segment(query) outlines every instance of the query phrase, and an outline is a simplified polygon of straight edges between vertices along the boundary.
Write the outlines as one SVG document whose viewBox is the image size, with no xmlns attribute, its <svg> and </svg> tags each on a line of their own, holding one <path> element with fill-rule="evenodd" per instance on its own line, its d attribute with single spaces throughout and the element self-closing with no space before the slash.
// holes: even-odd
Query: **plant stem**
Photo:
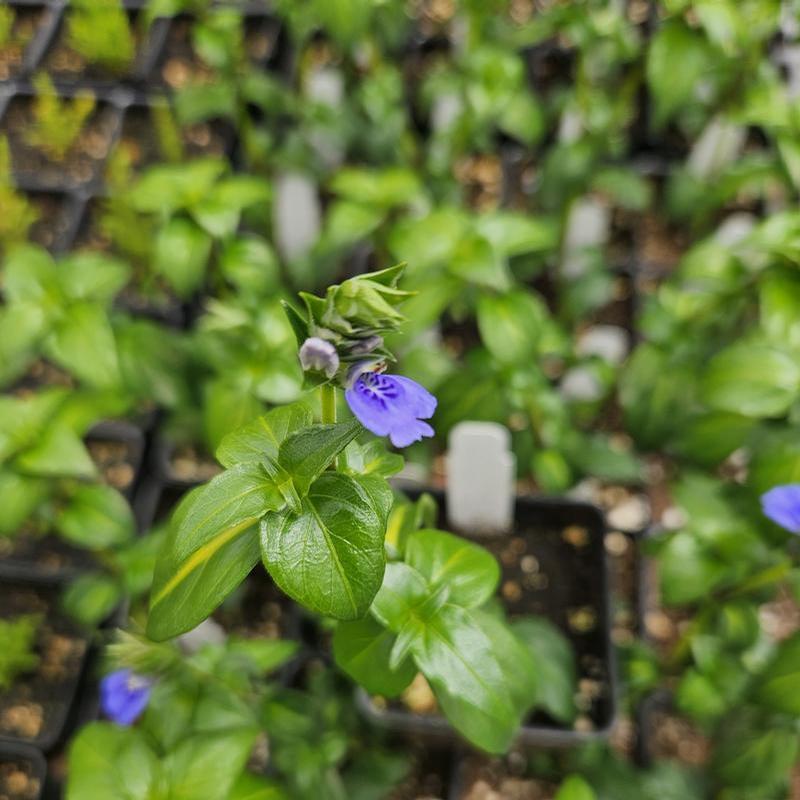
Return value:
<svg viewBox="0 0 800 800">
<path fill-rule="evenodd" d="M 319 387 L 320 391 L 321 420 L 323 424 L 332 424 L 336 422 L 336 390 L 335 386 L 328 384 L 324 384 Z"/>
</svg>

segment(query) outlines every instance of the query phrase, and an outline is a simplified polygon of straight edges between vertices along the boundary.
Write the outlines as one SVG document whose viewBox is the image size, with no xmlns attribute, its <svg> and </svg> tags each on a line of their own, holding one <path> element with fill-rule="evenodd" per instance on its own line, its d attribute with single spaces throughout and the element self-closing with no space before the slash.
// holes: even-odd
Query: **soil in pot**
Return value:
<svg viewBox="0 0 800 800">
<path fill-rule="evenodd" d="M 44 762 L 37 759 L 6 750 L 0 747 L 0 800 L 36 800 L 40 798 L 44 783 Z"/>
<path fill-rule="evenodd" d="M 199 447 L 193 444 L 179 444 L 166 449 L 166 480 L 182 484 L 198 484 L 209 480 L 221 472 L 221 468 L 216 461 Z"/>
<path fill-rule="evenodd" d="M 58 192 L 35 191 L 26 191 L 26 196 L 36 209 L 37 219 L 31 227 L 28 235 L 29 241 L 51 250 L 55 248 L 68 232 L 72 222 L 73 203 L 69 195 Z"/>
<path fill-rule="evenodd" d="M 45 55 L 41 66 L 55 81 L 70 82 L 82 81 L 93 82 L 116 82 L 134 79 L 139 65 L 146 54 L 149 43 L 149 37 L 140 24 L 140 11 L 128 10 L 129 27 L 134 43 L 134 55 L 128 66 L 120 69 L 115 69 L 99 63 L 90 63 L 86 57 L 71 46 L 68 21 L 69 9 L 68 7 L 57 32 Z"/>
<path fill-rule="evenodd" d="M 102 475 L 105 483 L 127 495 L 131 493 L 142 458 L 143 442 L 141 437 L 132 436 L 124 438 L 116 438 L 104 435 L 101 431 L 90 434 L 87 438 L 87 448 L 91 457 Z"/>
<path fill-rule="evenodd" d="M 705 766 L 711 757 L 712 743 L 692 722 L 674 710 L 668 697 L 651 697 L 644 705 L 642 712 L 642 724 L 646 758 L 653 762 L 668 760 L 678 761 L 687 766 L 696 768 Z"/>
<path fill-rule="evenodd" d="M 449 788 L 452 757 L 449 751 L 441 749 L 422 748 L 418 745 L 404 743 L 402 748 L 409 753 L 411 764 L 408 774 L 389 794 L 384 800 L 450 800 Z"/>
<path fill-rule="evenodd" d="M 10 620 L 25 615 L 35 615 L 40 619 L 35 644 L 35 652 L 38 657 L 37 665 L 18 676 L 10 688 L 0 693 L 0 736 L 31 743 L 46 749 L 52 746 L 60 736 L 80 677 L 88 647 L 88 640 L 76 625 L 59 612 L 60 585 L 54 584 L 35 584 L 23 582 L 5 581 L 0 598 L 0 618 Z"/>
<path fill-rule="evenodd" d="M 13 173 L 18 181 L 55 189 L 75 187 L 92 181 L 99 176 L 101 168 L 109 154 L 117 123 L 118 112 L 107 103 L 98 102 L 77 138 L 62 160 L 56 160 L 28 142 L 28 133 L 36 127 L 34 112 L 35 97 L 19 96 L 13 99 L 0 125 L 0 132 L 8 136 Z"/>
<path fill-rule="evenodd" d="M 552 800 L 557 790 L 556 786 L 542 779 L 526 776 L 527 766 L 527 759 L 519 753 L 513 752 L 503 758 L 489 758 L 478 755 L 470 756 L 461 762 L 457 770 L 452 800 Z"/>
<path fill-rule="evenodd" d="M 37 35 L 51 21 L 54 11 L 41 6 L 13 7 L 14 20 L 8 42 L 0 50 L 0 81 L 7 81 L 17 77 L 22 69 L 27 49 Z"/>
<path fill-rule="evenodd" d="M 456 161 L 453 166 L 453 173 L 455 178 L 461 186 L 465 204 L 476 211 L 487 211 L 497 209 L 501 202 L 503 191 L 503 168 L 500 156 L 493 154 L 477 154 L 464 157 Z"/>
<path fill-rule="evenodd" d="M 0 536 L 0 574 L 21 575 L 34 575 L 49 577 L 59 577 L 76 573 L 96 566 L 96 562 L 90 552 L 72 546 L 54 534 L 42 534 L 24 527 L 12 536 Z"/>
<path fill-rule="evenodd" d="M 120 141 L 120 145 L 126 148 L 134 171 L 139 172 L 151 165 L 169 160 L 159 140 L 157 123 L 153 115 L 163 112 L 151 110 L 143 106 L 132 106 L 126 110 Z M 171 125 L 179 134 L 182 157 L 189 158 L 204 156 L 222 157 L 226 155 L 230 140 L 228 133 L 222 126 L 213 122 L 203 122 L 179 128 L 173 118 Z M 172 115 L 168 108 L 164 106 L 163 114 Z"/>
</svg>

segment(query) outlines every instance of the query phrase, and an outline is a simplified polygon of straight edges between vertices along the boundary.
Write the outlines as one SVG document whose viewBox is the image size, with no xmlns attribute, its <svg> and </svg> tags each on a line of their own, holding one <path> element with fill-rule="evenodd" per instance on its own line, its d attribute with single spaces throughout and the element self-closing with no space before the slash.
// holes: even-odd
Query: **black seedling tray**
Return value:
<svg viewBox="0 0 800 800">
<path fill-rule="evenodd" d="M 53 749 L 63 740 L 68 716 L 73 705 L 90 650 L 90 632 L 80 628 L 58 611 L 63 581 L 40 579 L 3 580 L 3 591 L 0 595 L 0 605 L 3 617 L 12 618 L 28 613 L 42 613 L 42 625 L 53 629 L 53 652 L 62 647 L 67 647 L 66 640 L 80 643 L 75 652 L 67 655 L 72 669 L 59 680 L 47 681 L 38 679 L 44 686 L 37 685 L 37 677 L 28 678 L 28 690 L 15 697 L 12 689 L 0 695 L 0 708 L 7 719 L 12 703 L 18 715 L 32 716 L 41 715 L 42 723 L 39 732 L 30 736 L 8 730 L 0 731 L 0 744 L 28 744 L 47 752 Z M 26 684 L 25 676 L 20 676 L 13 686 Z"/>
<path fill-rule="evenodd" d="M 529 747 L 566 747 L 607 737 L 614 722 L 617 705 L 618 684 L 611 634 L 611 613 L 607 559 L 604 544 L 605 525 L 601 512 L 593 505 L 557 499 L 536 499 L 519 497 L 516 502 L 512 534 L 496 537 L 471 537 L 498 556 L 512 547 L 519 559 L 499 559 L 502 570 L 500 598 L 510 618 L 530 613 L 543 616 L 556 625 L 569 640 L 575 652 L 579 680 L 588 679 L 599 684 L 599 690 L 586 713 L 592 730 L 576 730 L 562 725 L 541 712 L 534 713 L 520 731 L 517 743 Z M 396 707 L 380 710 L 362 689 L 357 689 L 356 702 L 361 711 L 376 724 L 411 735 L 443 739 L 455 739 L 455 732 L 443 717 L 416 715 Z M 525 574 L 519 561 L 530 555 L 537 569 Z M 563 532 L 571 527 L 581 530 L 574 532 L 582 544 L 576 547 Z M 431 491 L 439 503 L 442 520 L 446 519 L 443 493 Z M 423 492 L 403 489 L 413 499 Z"/>
<path fill-rule="evenodd" d="M 37 800 L 44 795 L 47 773 L 47 765 L 42 752 L 33 747 L 7 742 L 0 742 L 0 797 L 7 797 L 13 800 L 14 794 L 5 794 L 6 790 L 11 788 L 6 785 L 6 778 L 18 769 L 29 779 L 38 782 L 39 790 L 36 794 L 25 793 L 25 797 L 31 800 Z"/>
</svg>

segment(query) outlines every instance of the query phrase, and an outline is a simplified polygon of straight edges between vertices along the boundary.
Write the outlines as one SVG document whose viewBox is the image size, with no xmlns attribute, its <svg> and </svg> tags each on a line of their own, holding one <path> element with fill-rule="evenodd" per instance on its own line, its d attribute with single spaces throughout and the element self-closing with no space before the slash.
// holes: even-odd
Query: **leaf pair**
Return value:
<svg viewBox="0 0 800 800">
<path fill-rule="evenodd" d="M 203 487 L 194 490 L 180 503 L 155 571 L 147 635 L 160 641 L 190 629 L 206 618 L 246 576 L 261 557 L 278 586 L 298 602 L 315 611 L 341 619 L 353 619 L 365 614 L 379 587 L 384 569 L 383 539 L 392 496 L 383 478 L 322 472 L 362 429 L 356 420 L 336 425 L 312 425 L 311 411 L 303 404 L 297 403 L 274 410 L 224 439 L 216 455 L 227 470 Z"/>
<path fill-rule="evenodd" d="M 493 595 L 500 577 L 497 562 L 484 548 L 442 531 L 420 530 L 409 536 L 405 551 L 405 561 L 387 565 L 384 581 L 371 608 L 372 618 L 338 625 L 334 639 L 334 653 L 338 664 L 371 693 L 394 697 L 406 688 L 419 670 L 428 680 L 444 713 L 455 727 L 473 743 L 491 752 L 505 752 L 525 715 L 536 700 L 536 666 L 528 649 L 518 640 L 502 620 L 482 608 Z"/>
</svg>

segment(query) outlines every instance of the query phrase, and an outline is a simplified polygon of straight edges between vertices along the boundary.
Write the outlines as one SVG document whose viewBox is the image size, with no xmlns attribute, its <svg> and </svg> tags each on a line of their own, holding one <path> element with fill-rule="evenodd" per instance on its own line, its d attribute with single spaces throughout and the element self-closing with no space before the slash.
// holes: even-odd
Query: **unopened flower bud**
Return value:
<svg viewBox="0 0 800 800">
<path fill-rule="evenodd" d="M 304 371 L 316 371 L 323 372 L 328 378 L 332 378 L 338 370 L 340 361 L 335 347 L 329 342 L 318 337 L 310 337 L 303 342 L 299 352 L 300 363 Z"/>
<path fill-rule="evenodd" d="M 372 352 L 383 345 L 384 341 L 382 336 L 378 335 L 373 335 L 363 339 L 359 340 L 350 346 L 350 352 L 354 355 L 364 355 Z"/>
</svg>

